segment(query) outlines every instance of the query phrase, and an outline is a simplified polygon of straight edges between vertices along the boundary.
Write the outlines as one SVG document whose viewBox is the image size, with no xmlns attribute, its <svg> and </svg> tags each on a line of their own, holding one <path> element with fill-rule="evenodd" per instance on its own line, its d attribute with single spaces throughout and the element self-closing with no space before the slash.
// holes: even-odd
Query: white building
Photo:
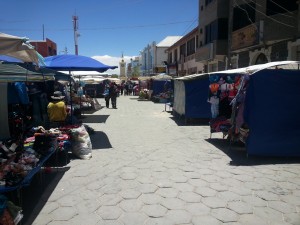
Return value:
<svg viewBox="0 0 300 225">
<path fill-rule="evenodd" d="M 168 59 L 168 55 L 166 51 L 166 50 L 176 42 L 182 38 L 182 36 L 168 36 L 160 42 L 157 45 L 155 41 L 154 41 L 150 44 L 147 45 L 140 53 L 141 71 L 141 75 L 146 76 L 152 75 L 154 74 L 165 73 L 166 71 L 166 63 Z"/>
</svg>

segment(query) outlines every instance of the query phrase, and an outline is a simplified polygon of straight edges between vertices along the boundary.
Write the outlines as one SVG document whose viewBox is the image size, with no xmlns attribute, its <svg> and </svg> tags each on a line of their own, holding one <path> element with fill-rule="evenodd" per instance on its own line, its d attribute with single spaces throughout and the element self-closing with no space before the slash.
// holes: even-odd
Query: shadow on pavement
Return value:
<svg viewBox="0 0 300 225">
<path fill-rule="evenodd" d="M 90 108 L 86 109 L 82 109 L 82 114 L 83 116 L 88 114 L 92 114 L 106 107 L 102 106 L 101 105 L 100 109 L 94 110 L 96 109 Z"/>
<path fill-rule="evenodd" d="M 41 171 L 35 175 L 29 186 L 23 187 L 20 193 L 21 194 L 20 198 L 24 216 L 20 223 L 23 225 L 31 225 L 46 203 L 48 199 L 59 182 L 64 175 L 66 171 L 70 170 L 70 167 L 63 167 L 59 168 L 47 168 Z"/>
<path fill-rule="evenodd" d="M 100 131 L 95 131 L 95 133 L 91 135 L 90 134 L 90 138 L 92 143 L 93 150 L 98 149 L 103 149 L 112 148 L 112 146 L 107 135 L 104 132 Z"/>
<path fill-rule="evenodd" d="M 300 162 L 300 158 L 286 157 L 278 157 L 256 156 L 250 156 L 247 154 L 246 147 L 241 143 L 235 143 L 230 145 L 229 141 L 226 139 L 222 139 L 212 138 L 210 139 L 204 139 L 208 142 L 216 147 L 222 151 L 231 158 L 231 160 L 230 165 L 235 166 L 248 166 L 259 165 L 280 164 L 299 164 Z"/>
<path fill-rule="evenodd" d="M 85 115 L 83 119 L 83 123 L 105 123 L 109 116 L 110 115 Z"/>
<path fill-rule="evenodd" d="M 182 116 L 173 116 L 169 118 L 171 119 L 179 126 L 208 126 L 209 124 L 209 119 L 203 119 L 189 118 L 189 119 Z M 165 111 L 168 112 L 172 113 L 172 111 Z"/>
</svg>

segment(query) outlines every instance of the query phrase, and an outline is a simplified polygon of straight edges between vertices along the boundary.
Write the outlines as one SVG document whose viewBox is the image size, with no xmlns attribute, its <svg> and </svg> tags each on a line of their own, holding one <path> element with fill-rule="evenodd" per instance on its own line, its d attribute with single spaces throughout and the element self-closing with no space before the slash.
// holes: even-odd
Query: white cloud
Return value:
<svg viewBox="0 0 300 225">
<path fill-rule="evenodd" d="M 90 57 L 92 58 L 99 61 L 104 64 L 110 66 L 117 66 L 119 67 L 111 71 L 111 69 L 106 71 L 105 73 L 111 74 L 115 74 L 119 75 L 120 73 L 119 62 L 121 61 L 121 57 L 117 57 L 106 55 L 102 55 L 104 56 L 94 56 Z M 133 59 L 137 56 L 124 56 L 124 61 L 127 63 L 131 62 L 130 61 L 130 59 Z"/>
</svg>

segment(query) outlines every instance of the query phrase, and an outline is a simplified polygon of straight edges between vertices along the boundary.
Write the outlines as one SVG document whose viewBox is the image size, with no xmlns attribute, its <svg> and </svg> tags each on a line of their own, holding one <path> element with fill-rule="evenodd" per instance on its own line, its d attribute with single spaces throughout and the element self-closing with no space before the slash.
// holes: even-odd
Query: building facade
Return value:
<svg viewBox="0 0 300 225">
<path fill-rule="evenodd" d="M 237 68 L 274 61 L 295 60 L 300 60 L 300 1 L 294 0 L 285 1 L 275 0 L 262 0 L 258 2 L 251 1 L 235 0 L 232 5 L 233 16 L 232 21 L 231 46 L 230 52 L 231 64 L 232 68 Z"/>
<path fill-rule="evenodd" d="M 122 78 L 127 77 L 126 74 L 126 61 L 125 63 L 124 58 L 123 53 L 121 59 L 119 63 L 120 71 L 119 77 Z"/>
<path fill-rule="evenodd" d="M 166 50 L 168 55 L 167 66 L 167 74 L 174 76 L 182 76 L 194 74 L 198 73 L 202 73 L 204 69 L 204 64 L 201 62 L 196 62 L 195 57 L 196 51 L 198 47 L 199 42 L 199 38 L 198 27 L 196 27 L 190 32 Z"/>
<path fill-rule="evenodd" d="M 30 40 L 30 44 L 34 46 L 36 51 L 44 57 L 53 56 L 53 55 L 57 55 L 57 44 L 51 40 L 47 38 L 45 39 L 47 40 L 31 41 Z"/>
<path fill-rule="evenodd" d="M 168 55 L 166 51 L 166 50 L 181 38 L 183 37 L 181 36 L 169 36 L 157 44 L 156 43 L 155 41 L 150 44 L 147 45 L 140 53 L 140 61 L 141 66 L 140 68 L 142 77 L 143 76 L 150 76 L 156 74 L 162 73 L 166 73 L 166 63 L 168 59 Z"/>
<path fill-rule="evenodd" d="M 296 60 L 300 60 L 300 1 L 296 0 L 263 0 L 259 1 L 245 0 L 199 0 L 199 47 L 196 52 L 196 61 L 204 63 L 204 72 L 210 72 L 233 68 L 239 68 L 273 61 Z"/>
</svg>

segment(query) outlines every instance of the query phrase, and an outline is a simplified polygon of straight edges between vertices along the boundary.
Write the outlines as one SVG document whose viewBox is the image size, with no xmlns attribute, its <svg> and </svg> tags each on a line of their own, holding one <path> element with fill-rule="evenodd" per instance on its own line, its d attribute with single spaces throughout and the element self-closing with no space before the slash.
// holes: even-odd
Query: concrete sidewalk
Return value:
<svg viewBox="0 0 300 225">
<path fill-rule="evenodd" d="M 207 225 L 218 224 L 235 225 L 239 224 L 268 225 L 300 224 L 300 167 L 299 160 L 282 158 L 278 159 L 248 158 L 245 152 L 234 149 L 229 149 L 228 143 L 221 139 L 221 135 L 213 134 L 213 139 L 209 140 L 209 127 L 202 125 L 185 125 L 172 117 L 170 113 L 164 111 L 164 104 L 158 104 L 148 101 L 140 101 L 134 96 L 120 96 L 117 100 L 117 109 L 104 108 L 92 114 L 85 114 L 84 122 L 96 130 L 95 134 L 91 136 L 93 147 L 93 158 L 89 160 L 74 159 L 67 166 L 69 167 L 59 179 L 53 181 L 44 191 L 52 191 L 40 199 L 42 203 L 37 205 L 27 224 L 46 225 L 103 225 L 121 224 L 128 225 L 161 225 L 182 224 Z M 105 105 L 104 100 L 100 99 L 101 105 Z"/>
</svg>

